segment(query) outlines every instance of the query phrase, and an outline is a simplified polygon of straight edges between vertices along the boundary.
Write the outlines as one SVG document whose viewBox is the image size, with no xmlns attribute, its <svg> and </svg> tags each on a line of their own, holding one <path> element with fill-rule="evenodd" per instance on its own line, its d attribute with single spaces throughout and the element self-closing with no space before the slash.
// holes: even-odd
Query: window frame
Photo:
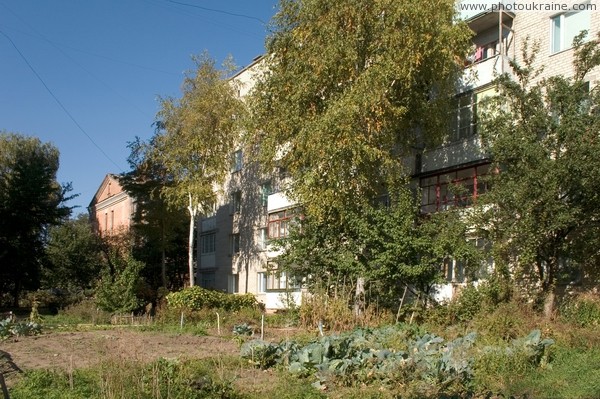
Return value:
<svg viewBox="0 0 600 399">
<path fill-rule="evenodd" d="M 571 49 L 573 46 L 573 40 L 581 31 L 585 30 L 589 32 L 584 40 L 589 40 L 589 33 L 591 25 L 591 11 L 587 9 L 585 10 L 578 10 L 570 11 L 554 15 L 550 17 L 550 54 L 552 55 Z M 569 24 L 568 18 L 577 14 L 581 14 L 583 18 L 586 18 L 586 26 L 581 28 L 572 35 L 566 38 L 566 33 L 572 33 Z M 558 31 L 557 28 L 557 20 L 558 22 Z"/>
<path fill-rule="evenodd" d="M 474 91 L 471 91 L 454 96 L 450 118 L 450 122 L 448 140 L 450 142 L 455 142 L 463 140 L 473 136 L 477 134 L 477 126 L 478 122 L 477 117 L 478 97 L 478 93 Z M 466 98 L 468 102 L 461 104 Z"/>
<path fill-rule="evenodd" d="M 243 167 L 243 153 L 241 149 L 240 149 L 233 152 L 232 151 L 231 160 L 231 173 L 235 173 L 241 171 Z"/>
<path fill-rule="evenodd" d="M 241 209 L 242 196 L 242 192 L 239 190 L 237 190 L 231 193 L 231 214 L 240 213 Z"/>
<path fill-rule="evenodd" d="M 477 199 L 482 194 L 488 190 L 487 182 L 482 178 L 489 175 L 491 164 L 486 163 L 439 173 L 422 177 L 419 182 L 419 186 L 421 190 L 421 213 L 429 213 L 449 209 L 453 207 L 464 207 L 472 205 Z M 465 193 L 456 193 L 451 189 L 451 185 L 457 185 L 468 188 Z M 463 184 L 471 182 L 471 184 Z"/>
<path fill-rule="evenodd" d="M 297 290 L 301 288 L 301 283 L 293 277 L 288 275 L 288 273 L 284 271 L 279 271 L 276 269 L 272 269 L 265 271 L 257 272 L 257 292 L 262 293 L 275 292 L 279 292 L 291 290 Z"/>
<path fill-rule="evenodd" d="M 214 254 L 216 251 L 216 232 L 200 234 L 200 254 L 205 255 Z"/>
<path fill-rule="evenodd" d="M 267 219 L 267 237 L 269 240 L 273 239 L 286 238 L 289 234 L 289 227 L 291 222 L 297 215 L 297 209 L 295 208 L 282 209 L 284 210 L 274 211 L 269 213 Z"/>
<path fill-rule="evenodd" d="M 240 234 L 238 233 L 233 233 L 235 234 L 230 234 L 230 253 L 233 257 L 234 256 L 240 252 L 241 245 L 240 244 Z"/>
</svg>

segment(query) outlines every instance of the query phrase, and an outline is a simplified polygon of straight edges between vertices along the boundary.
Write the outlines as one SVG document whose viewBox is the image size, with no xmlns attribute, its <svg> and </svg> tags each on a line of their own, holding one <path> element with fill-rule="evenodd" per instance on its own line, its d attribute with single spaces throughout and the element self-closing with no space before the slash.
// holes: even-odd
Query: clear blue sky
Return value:
<svg viewBox="0 0 600 399">
<path fill-rule="evenodd" d="M 0 0 L 0 130 L 39 137 L 43 142 L 52 142 L 60 151 L 59 182 L 72 182 L 73 192 L 81 195 L 68 204 L 76 207 L 74 214 L 86 212 L 86 208 L 107 173 L 120 173 L 129 169 L 126 160 L 129 154 L 126 144 L 137 136 L 147 140 L 153 133 L 152 123 L 158 110 L 158 97 L 172 96 L 179 97 L 184 72 L 193 68 L 191 56 L 206 51 L 220 63 L 230 53 L 239 67 L 247 65 L 257 56 L 263 53 L 268 23 L 278 7 L 276 0 Z"/>
</svg>

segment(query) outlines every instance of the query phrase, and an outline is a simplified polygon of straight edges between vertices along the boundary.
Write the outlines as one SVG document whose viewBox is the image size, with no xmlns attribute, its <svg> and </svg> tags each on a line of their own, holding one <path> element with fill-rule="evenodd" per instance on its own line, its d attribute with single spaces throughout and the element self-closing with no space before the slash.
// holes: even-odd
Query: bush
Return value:
<svg viewBox="0 0 600 399">
<path fill-rule="evenodd" d="M 179 291 L 168 294 L 166 298 L 169 307 L 179 309 L 194 310 L 198 310 L 207 308 L 212 309 L 223 309 L 227 311 L 237 311 L 246 308 L 258 308 L 259 304 L 254 295 L 250 294 L 237 295 L 224 293 L 219 291 L 205 289 L 197 286 L 193 286 Z"/>
<path fill-rule="evenodd" d="M 591 294 L 582 294 L 564 302 L 560 308 L 560 314 L 568 323 L 572 323 L 582 327 L 596 326 L 600 325 L 600 299 L 597 295 Z"/>
<path fill-rule="evenodd" d="M 58 324 L 109 324 L 110 322 L 111 314 L 98 308 L 96 302 L 90 298 L 86 298 L 59 311 L 58 315 L 51 318 L 47 318 L 47 323 Z"/>
</svg>

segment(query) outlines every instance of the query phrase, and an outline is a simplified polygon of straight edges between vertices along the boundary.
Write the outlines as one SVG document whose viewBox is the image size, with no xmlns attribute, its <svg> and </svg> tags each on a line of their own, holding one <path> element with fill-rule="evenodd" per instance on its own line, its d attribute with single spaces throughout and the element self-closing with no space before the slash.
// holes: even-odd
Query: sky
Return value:
<svg viewBox="0 0 600 399">
<path fill-rule="evenodd" d="M 67 203 L 75 208 L 72 215 L 86 212 L 89 204 L 106 174 L 127 172 L 128 143 L 138 137 L 148 140 L 153 134 L 153 124 L 161 97 L 181 97 L 180 87 L 185 73 L 194 67 L 192 56 L 207 51 L 219 64 L 230 54 L 240 68 L 250 64 L 255 57 L 264 53 L 264 45 L 268 32 L 268 23 L 277 10 L 277 0 L 0 0 L 0 130 L 39 138 L 43 142 L 51 142 L 60 150 L 60 166 L 57 178 L 60 183 L 72 183 L 72 194 L 80 195 Z"/>
</svg>

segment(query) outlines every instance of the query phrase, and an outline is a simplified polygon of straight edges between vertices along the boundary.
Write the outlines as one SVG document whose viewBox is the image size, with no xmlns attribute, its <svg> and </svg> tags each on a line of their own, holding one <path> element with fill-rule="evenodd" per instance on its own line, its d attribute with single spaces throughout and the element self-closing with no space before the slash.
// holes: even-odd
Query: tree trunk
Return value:
<svg viewBox="0 0 600 399">
<path fill-rule="evenodd" d="M 166 255 L 164 247 L 161 252 L 161 278 L 163 287 L 168 288 L 167 285 L 166 265 Z"/>
<path fill-rule="evenodd" d="M 162 245 L 161 252 L 161 278 L 163 287 L 167 288 L 166 262 L 166 252 L 165 248 L 166 244 L 165 239 L 165 234 L 164 219 L 161 225 L 161 247 Z"/>
<path fill-rule="evenodd" d="M 195 215 L 196 217 L 198 207 L 194 206 L 192 196 L 191 194 L 188 194 L 189 198 L 189 204 L 188 209 L 190 217 L 189 235 L 188 244 L 188 263 L 189 279 L 190 287 L 193 287 L 195 285 L 194 262 L 194 241 L 195 219 Z"/>
<path fill-rule="evenodd" d="M 357 280 L 355 293 L 355 297 L 354 312 L 356 317 L 361 316 L 363 313 L 365 305 L 365 289 L 364 287 L 365 281 L 364 277 L 358 277 Z"/>
<path fill-rule="evenodd" d="M 548 319 L 552 318 L 553 314 L 554 314 L 556 298 L 555 289 L 553 285 L 548 292 L 546 294 L 544 302 L 544 316 L 547 320 Z"/>
</svg>

